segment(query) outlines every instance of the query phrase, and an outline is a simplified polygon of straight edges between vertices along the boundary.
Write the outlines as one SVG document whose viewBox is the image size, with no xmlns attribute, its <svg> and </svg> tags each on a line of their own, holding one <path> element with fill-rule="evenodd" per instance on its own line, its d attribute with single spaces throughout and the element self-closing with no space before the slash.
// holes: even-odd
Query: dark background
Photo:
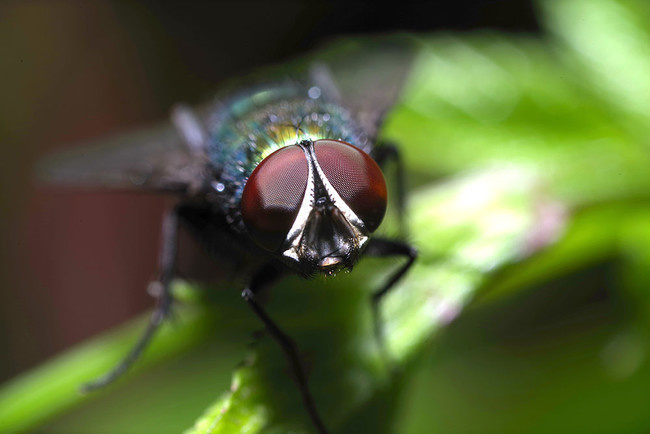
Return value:
<svg viewBox="0 0 650 434">
<path fill-rule="evenodd" d="M 71 144 L 166 118 L 170 106 L 179 101 L 197 102 L 218 85 L 221 80 L 299 56 L 336 36 L 403 31 L 413 32 L 460 31 L 489 28 L 513 32 L 540 32 L 532 4 L 527 1 L 485 1 L 403 2 L 382 6 L 375 3 L 251 3 L 93 2 L 5 2 L 0 5 L 0 141 L 3 147 L 0 170 L 0 346 L 0 381 L 26 370 L 67 347 L 115 325 L 153 306 L 145 291 L 147 282 L 155 277 L 161 215 L 172 199 L 135 193 L 102 193 L 35 187 L 32 166 L 39 156 Z"/>
</svg>

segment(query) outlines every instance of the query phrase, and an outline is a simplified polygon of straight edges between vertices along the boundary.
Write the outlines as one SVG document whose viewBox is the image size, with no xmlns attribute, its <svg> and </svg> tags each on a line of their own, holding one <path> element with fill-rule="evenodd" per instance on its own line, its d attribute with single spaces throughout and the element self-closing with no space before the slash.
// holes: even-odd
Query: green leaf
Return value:
<svg viewBox="0 0 650 434">
<path fill-rule="evenodd" d="M 639 117 L 638 121 L 647 123 L 650 116 L 650 31 L 648 24 L 650 20 L 650 4 L 642 0 L 579 0 L 573 1 L 551 0 L 540 3 L 547 18 L 547 25 L 569 51 L 565 56 L 575 69 L 573 73 L 582 78 L 589 87 L 602 101 L 605 106 L 611 106 L 612 113 L 623 121 L 625 116 Z"/>
<path fill-rule="evenodd" d="M 435 332 L 454 318 L 485 281 L 490 271 L 529 254 L 531 229 L 536 223 L 539 202 L 534 195 L 535 181 L 522 172 L 490 170 L 467 175 L 444 184 L 423 188 L 412 197 L 410 213 L 413 231 L 412 242 L 418 247 L 420 255 L 416 264 L 405 279 L 385 299 L 382 307 L 388 348 L 393 359 L 400 365 L 406 365 L 414 358 Z M 273 299 L 267 306 L 297 343 L 309 367 L 310 383 L 318 406 L 331 428 L 340 429 L 350 423 L 353 414 L 391 386 L 392 377 L 381 357 L 372 333 L 369 296 L 387 278 L 387 260 L 365 259 L 351 274 L 327 281 L 307 283 L 297 278 L 289 279 L 273 291 Z M 273 342 L 259 344 L 252 362 L 236 372 L 230 392 L 210 408 L 190 433 L 233 433 L 261 424 L 270 432 L 310 431 L 300 400 L 288 375 L 277 376 L 286 369 L 286 362 Z"/>
</svg>

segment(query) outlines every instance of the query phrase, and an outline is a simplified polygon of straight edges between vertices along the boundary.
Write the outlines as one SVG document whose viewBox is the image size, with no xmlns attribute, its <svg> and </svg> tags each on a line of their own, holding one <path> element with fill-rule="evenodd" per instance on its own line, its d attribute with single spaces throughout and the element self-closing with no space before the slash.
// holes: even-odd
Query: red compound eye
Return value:
<svg viewBox="0 0 650 434">
<path fill-rule="evenodd" d="M 293 145 L 278 150 L 267 157 L 257 166 L 248 179 L 243 192 L 241 203 L 241 211 L 244 222 L 252 238 L 263 247 L 272 251 L 277 250 L 285 239 L 291 227 L 300 208 L 308 180 L 308 164 L 304 152 L 300 147 Z"/>
<path fill-rule="evenodd" d="M 367 229 L 371 232 L 377 229 L 385 214 L 387 202 L 387 191 L 384 176 L 375 161 L 363 151 L 345 142 L 333 140 L 319 140 L 314 142 L 315 153 L 319 164 L 328 180 L 341 197 L 352 210 L 364 223 Z"/>
</svg>

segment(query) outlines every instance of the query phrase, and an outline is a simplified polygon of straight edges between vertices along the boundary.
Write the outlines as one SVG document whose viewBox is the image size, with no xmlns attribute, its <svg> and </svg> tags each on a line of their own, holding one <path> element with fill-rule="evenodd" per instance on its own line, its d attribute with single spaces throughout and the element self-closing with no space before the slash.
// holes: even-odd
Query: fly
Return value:
<svg viewBox="0 0 650 434">
<path fill-rule="evenodd" d="M 375 332 L 381 344 L 380 300 L 406 272 L 417 257 L 415 249 L 403 241 L 372 237 L 384 217 L 387 204 L 387 187 L 381 167 L 391 160 L 397 164 L 397 203 L 401 211 L 403 190 L 401 163 L 395 147 L 376 140 L 385 113 L 395 101 L 408 70 L 411 53 L 407 44 L 387 41 L 346 54 L 338 64 L 314 63 L 301 77 L 264 80 L 239 90 L 222 93 L 207 103 L 194 109 L 179 104 L 172 112 L 171 123 L 107 140 L 88 151 L 64 154 L 48 160 L 42 172 L 49 181 L 61 184 L 156 191 L 177 194 L 180 202 L 164 216 L 162 232 L 162 246 L 156 308 L 142 337 L 122 362 L 104 376 L 82 387 L 87 391 L 103 387 L 121 375 L 137 359 L 169 312 L 173 302 L 170 287 L 175 272 L 178 228 L 187 228 L 205 247 L 209 254 L 235 265 L 249 280 L 241 295 L 282 348 L 291 365 L 307 412 L 318 432 L 327 432 L 309 390 L 307 378 L 294 344 L 259 303 L 257 295 L 289 272 L 306 277 L 352 269 L 362 255 L 406 257 L 406 261 L 372 296 Z"/>
</svg>

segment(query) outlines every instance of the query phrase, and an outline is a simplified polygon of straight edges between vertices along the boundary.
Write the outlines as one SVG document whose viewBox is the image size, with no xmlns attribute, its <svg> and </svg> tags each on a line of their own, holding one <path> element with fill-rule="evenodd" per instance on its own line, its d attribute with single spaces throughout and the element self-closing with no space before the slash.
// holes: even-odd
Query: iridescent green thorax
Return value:
<svg viewBox="0 0 650 434">
<path fill-rule="evenodd" d="M 220 100 L 220 105 L 210 119 L 208 124 L 210 139 L 209 156 L 215 170 L 216 178 L 213 187 L 219 196 L 218 205 L 235 226 L 239 226 L 241 221 L 239 208 L 241 197 L 246 180 L 255 168 L 264 158 L 280 148 L 299 143 L 304 140 L 332 139 L 344 141 L 369 152 L 370 143 L 361 128 L 346 109 L 333 102 L 329 102 L 321 93 L 320 89 L 314 87 L 308 88 L 290 82 L 278 86 L 258 88 L 252 91 Z"/>
</svg>

